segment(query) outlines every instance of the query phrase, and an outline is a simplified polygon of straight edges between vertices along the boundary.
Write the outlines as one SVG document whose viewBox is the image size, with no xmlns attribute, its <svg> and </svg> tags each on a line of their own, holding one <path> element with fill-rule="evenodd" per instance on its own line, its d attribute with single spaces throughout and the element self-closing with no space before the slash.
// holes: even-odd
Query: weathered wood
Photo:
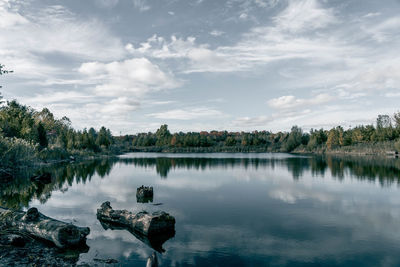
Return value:
<svg viewBox="0 0 400 267">
<path fill-rule="evenodd" d="M 97 209 L 97 217 L 100 221 L 126 227 L 132 230 L 140 233 L 144 235 L 149 236 L 165 232 L 169 232 L 174 231 L 175 222 L 175 218 L 167 213 L 161 211 L 150 214 L 144 211 L 136 213 L 129 212 L 126 210 L 113 210 L 108 201 L 102 204 L 100 209 Z"/>
<path fill-rule="evenodd" d="M 153 187 L 147 187 L 142 185 L 141 187 L 137 188 L 136 196 L 138 204 L 139 203 L 144 203 L 153 202 Z"/>
<path fill-rule="evenodd" d="M 29 234 L 35 237 L 50 241 L 60 248 L 74 247 L 85 243 L 87 235 L 91 232 L 88 227 L 77 227 L 77 226 L 53 219 L 42 214 L 35 208 L 30 208 L 27 212 L 10 210 L 11 209 L 0 208 L 0 223 L 3 228 Z"/>
</svg>

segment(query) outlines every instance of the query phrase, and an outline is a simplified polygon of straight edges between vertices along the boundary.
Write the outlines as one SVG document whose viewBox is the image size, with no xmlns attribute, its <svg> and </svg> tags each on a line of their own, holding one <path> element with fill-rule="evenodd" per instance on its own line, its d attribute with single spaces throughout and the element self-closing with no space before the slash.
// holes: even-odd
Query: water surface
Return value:
<svg viewBox="0 0 400 267">
<path fill-rule="evenodd" d="M 105 259 L 114 258 L 123 266 L 145 266 L 147 258 L 155 250 L 126 230 L 105 230 L 96 217 L 96 209 L 105 201 L 110 201 L 114 209 L 127 209 L 134 212 L 164 210 L 176 218 L 175 236 L 162 245 L 163 253 L 157 252 L 161 266 L 400 266 L 400 192 L 398 187 L 400 176 L 400 163 L 398 159 L 339 158 L 331 157 L 303 157 L 286 154 L 178 154 L 134 153 L 111 160 L 103 160 L 60 166 L 49 169 L 53 176 L 53 181 L 49 184 L 32 183 L 24 178 L 10 184 L 2 184 L 0 198 L 3 206 L 18 208 L 36 207 L 46 215 L 82 226 L 88 226 L 92 229 L 87 242 L 90 250 L 79 255 L 79 263 L 93 263 L 95 258 Z M 154 186 L 154 198 L 152 203 L 136 203 L 136 188 L 142 185 Z"/>
</svg>

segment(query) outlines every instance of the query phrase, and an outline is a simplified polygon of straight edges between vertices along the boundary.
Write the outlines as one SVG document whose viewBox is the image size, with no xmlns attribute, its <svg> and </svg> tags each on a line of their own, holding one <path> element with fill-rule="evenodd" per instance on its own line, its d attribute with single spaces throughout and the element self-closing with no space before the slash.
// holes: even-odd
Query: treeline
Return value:
<svg viewBox="0 0 400 267">
<path fill-rule="evenodd" d="M 114 139 L 109 129 L 102 127 L 98 130 L 91 128 L 89 130 L 77 131 L 72 128 L 70 120 L 66 117 L 57 120 L 52 113 L 46 108 L 40 111 L 37 111 L 14 100 L 3 103 L 0 94 L 0 102 L 2 102 L 0 108 L 0 170 L 4 171 L 8 168 L 17 166 L 26 165 L 39 160 L 56 160 L 67 159 L 73 156 L 93 155 L 97 153 L 106 153 L 113 152 Z"/>
<path fill-rule="evenodd" d="M 274 133 L 267 131 L 239 132 L 215 131 L 190 132 L 186 133 L 181 132 L 172 134 L 168 129 L 168 125 L 163 125 L 154 133 L 142 133 L 131 136 L 126 136 L 124 140 L 132 139 L 131 140 L 134 151 L 175 152 L 297 152 L 321 152 L 339 150 L 343 148 L 362 147 L 366 148 L 384 143 L 390 143 L 384 148 L 391 150 L 400 150 L 400 113 L 395 113 L 392 119 L 389 115 L 379 115 L 375 125 L 363 125 L 352 128 L 346 130 L 340 126 L 327 130 L 321 129 L 317 130 L 311 129 L 310 133 L 304 132 L 299 126 L 293 126 L 290 132 L 282 132 Z"/>
</svg>

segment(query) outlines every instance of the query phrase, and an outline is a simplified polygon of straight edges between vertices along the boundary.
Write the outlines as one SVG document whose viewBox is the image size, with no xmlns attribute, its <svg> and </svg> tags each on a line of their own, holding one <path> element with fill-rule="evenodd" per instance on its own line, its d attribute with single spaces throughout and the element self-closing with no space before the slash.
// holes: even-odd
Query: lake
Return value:
<svg viewBox="0 0 400 267">
<path fill-rule="evenodd" d="M 156 248 L 160 266 L 400 266 L 400 164 L 399 159 L 358 157 L 299 156 L 287 154 L 178 154 L 132 153 L 117 158 L 91 161 L 47 168 L 52 174 L 52 182 L 48 184 L 33 183 L 22 178 L 10 184 L 2 184 L 0 198 L 3 206 L 25 209 L 34 206 L 48 216 L 78 225 L 90 227 L 91 231 L 87 243 L 90 249 L 79 255 L 78 263 L 94 263 L 94 259 L 116 259 L 123 266 L 145 266 L 147 259 Z M 175 236 L 152 247 L 152 243 L 142 241 L 126 230 L 105 230 L 96 217 L 96 211 L 104 201 L 110 201 L 113 209 L 126 209 L 134 212 L 163 210 L 176 218 Z M 137 203 L 136 189 L 142 185 L 154 187 L 154 201 L 147 203 Z"/>
</svg>

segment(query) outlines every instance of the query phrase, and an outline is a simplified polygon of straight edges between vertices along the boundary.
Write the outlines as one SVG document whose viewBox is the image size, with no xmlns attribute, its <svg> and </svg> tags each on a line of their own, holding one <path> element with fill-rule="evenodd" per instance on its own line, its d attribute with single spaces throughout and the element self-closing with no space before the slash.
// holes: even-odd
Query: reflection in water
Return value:
<svg viewBox="0 0 400 267">
<path fill-rule="evenodd" d="M 141 154 L 137 153 L 120 158 L 46 167 L 22 172 L 16 180 L 0 183 L 0 205 L 17 208 L 35 206 L 51 217 L 91 228 L 91 234 L 88 238 L 89 252 L 80 255 L 79 264 L 90 263 L 101 253 L 105 258 L 116 259 L 123 266 L 144 266 L 149 255 L 155 250 L 166 251 L 159 256 L 160 266 L 278 266 L 286 265 L 313 266 L 399 266 L 400 240 L 400 198 L 397 187 L 400 176 L 400 161 L 395 159 L 359 157 L 298 157 L 289 155 L 245 154 L 188 155 L 184 154 Z M 105 231 L 109 226 L 100 224 L 96 217 L 96 208 L 106 200 L 111 200 L 120 209 L 127 209 L 137 212 L 144 210 L 151 212 L 159 208 L 151 204 L 138 203 L 135 194 L 140 185 L 152 186 L 155 190 L 154 203 L 163 203 L 162 209 L 176 216 L 177 221 L 175 237 L 166 241 L 169 237 L 162 237 L 158 240 L 148 238 L 126 231 Z M 30 177 L 47 172 L 51 174 L 51 182 L 31 181 Z"/>
<path fill-rule="evenodd" d="M 160 253 L 166 252 L 165 251 L 165 249 L 163 249 L 162 245 L 168 240 L 175 236 L 175 231 L 168 231 L 155 235 L 150 236 L 146 236 L 128 227 L 119 226 L 114 224 L 108 223 L 99 219 L 100 222 L 104 230 L 110 229 L 113 230 L 126 230 L 130 232 L 131 234 L 148 246 L 153 249 Z"/>
<path fill-rule="evenodd" d="M 108 175 L 115 164 L 134 165 L 135 167 L 154 168 L 162 179 L 167 179 L 169 172 L 173 169 L 202 170 L 216 168 L 228 168 L 241 167 L 245 169 L 252 168 L 269 168 L 282 167 L 287 169 L 295 180 L 300 179 L 306 171 L 311 171 L 313 176 L 325 176 L 328 170 L 334 179 L 342 180 L 348 175 L 359 180 L 365 180 L 373 182 L 378 180 L 381 186 L 389 186 L 400 181 L 400 160 L 392 158 L 356 157 L 318 156 L 314 157 L 263 158 L 178 158 L 168 157 L 116 158 L 90 161 L 77 164 L 66 164 L 43 167 L 39 169 L 24 169 L 14 179 L 0 183 L 0 205 L 9 208 L 20 209 L 28 206 L 31 199 L 37 199 L 44 204 L 51 196 L 53 191 L 66 192 L 73 183 L 77 184 L 90 182 L 95 173 L 101 177 Z M 50 173 L 52 178 L 50 183 L 35 182 L 29 179 L 38 173 Z M 152 202 L 153 199 L 139 199 L 138 202 Z"/>
</svg>

